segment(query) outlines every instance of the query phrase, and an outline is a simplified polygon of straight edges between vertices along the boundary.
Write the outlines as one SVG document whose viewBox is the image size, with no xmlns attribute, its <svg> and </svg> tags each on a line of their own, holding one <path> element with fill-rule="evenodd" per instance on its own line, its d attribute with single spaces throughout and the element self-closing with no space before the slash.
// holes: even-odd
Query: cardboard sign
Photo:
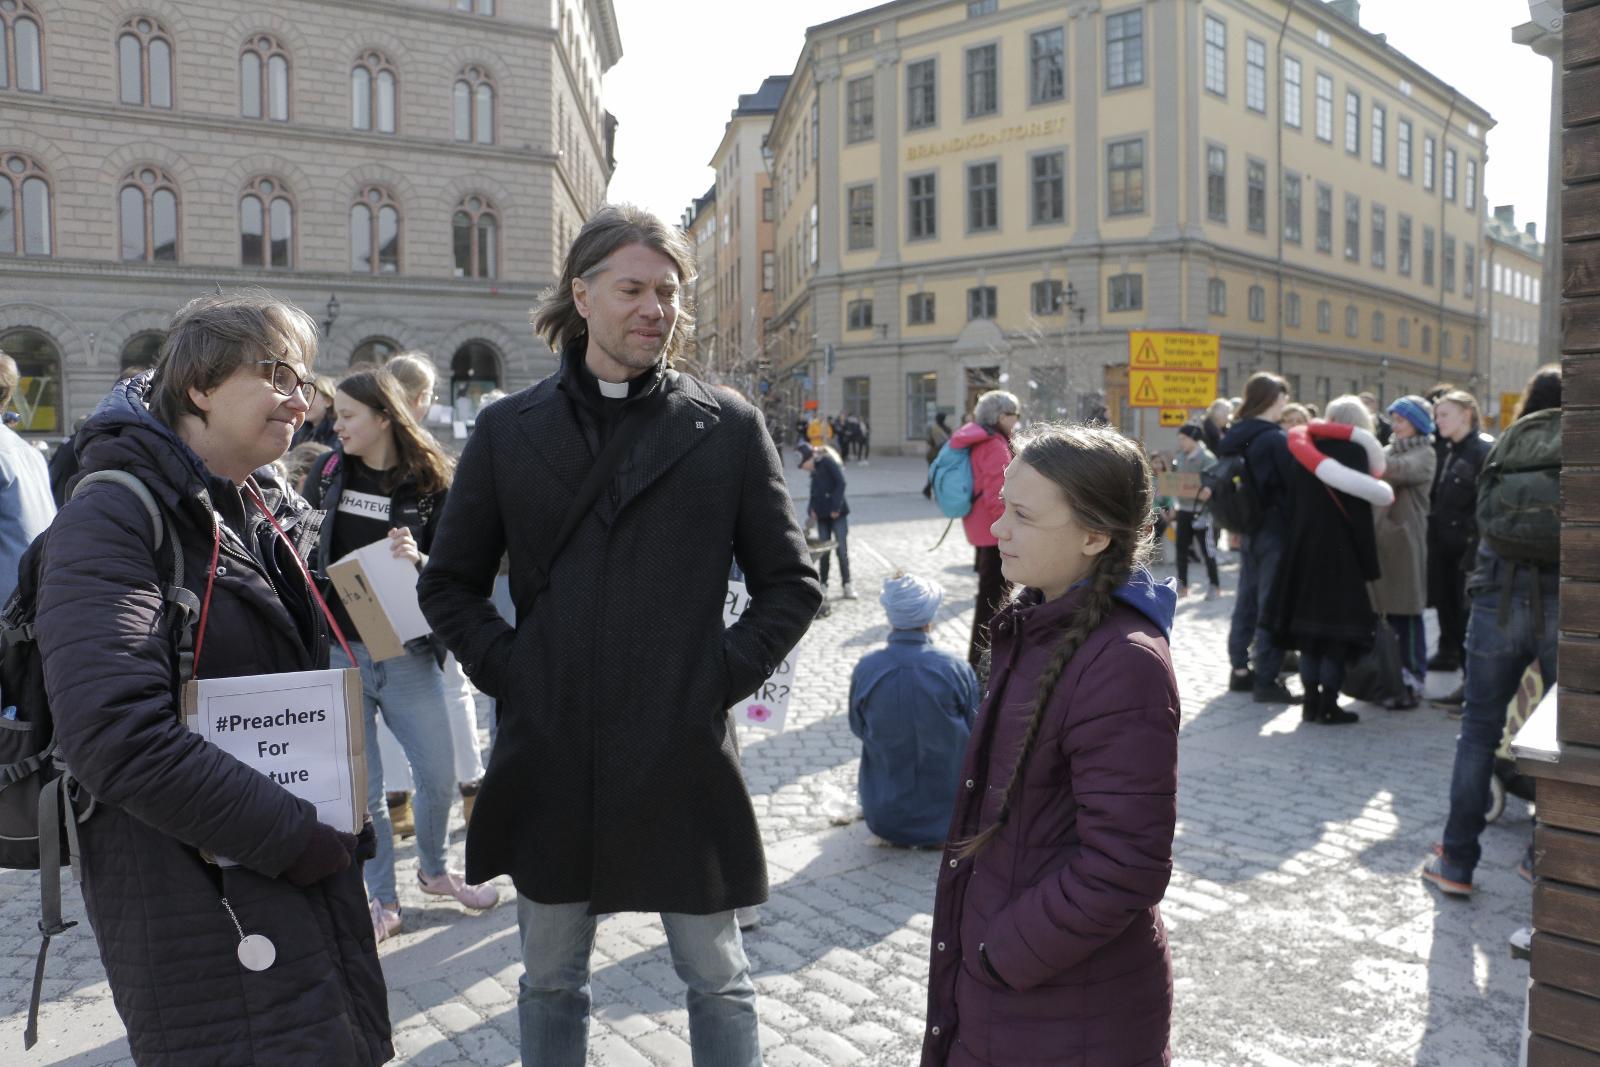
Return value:
<svg viewBox="0 0 1600 1067">
<path fill-rule="evenodd" d="M 430 633 L 431 629 L 421 611 L 416 592 L 418 573 L 413 562 L 393 556 L 389 540 L 385 539 L 362 547 L 328 567 L 328 573 L 343 605 L 375 662 L 399 657 L 405 653 L 404 643 Z"/>
<path fill-rule="evenodd" d="M 792 650 L 752 695 L 730 709 L 730 713 L 736 722 L 776 732 L 783 731 L 796 674 L 797 650 Z M 730 581 L 724 609 L 724 626 L 730 627 L 737 623 L 751 602 L 746 585 L 736 580 Z"/>
<path fill-rule="evenodd" d="M 1197 472 L 1162 472 L 1157 475 L 1157 495 L 1190 502 L 1201 490 L 1201 475 Z"/>
<path fill-rule="evenodd" d="M 198 680 L 185 684 L 183 698 L 187 726 L 202 737 L 316 807 L 319 820 L 343 832 L 358 834 L 366 816 L 366 783 L 362 684 L 359 670 L 351 668 Z"/>
</svg>

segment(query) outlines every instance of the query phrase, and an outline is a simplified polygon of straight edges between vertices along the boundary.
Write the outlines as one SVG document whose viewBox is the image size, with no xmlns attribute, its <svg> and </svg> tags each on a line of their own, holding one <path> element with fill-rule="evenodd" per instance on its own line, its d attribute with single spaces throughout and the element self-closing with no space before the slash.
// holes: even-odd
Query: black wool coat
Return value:
<svg viewBox="0 0 1600 1067">
<path fill-rule="evenodd" d="M 130 490 L 96 483 L 65 505 L 47 535 L 36 630 L 61 755 L 99 804 L 81 828 L 82 886 L 87 912 L 136 1063 L 169 1067 L 382 1063 L 393 1057 L 387 1007 L 359 863 L 304 890 L 279 877 L 302 853 L 316 821 L 315 808 L 186 729 L 178 714 L 176 651 L 161 612 L 160 584 L 167 580 L 171 557 L 156 554 L 150 520 Z M 79 435 L 82 470 L 121 469 L 139 476 L 168 513 L 183 549 L 187 587 L 203 597 L 212 544 L 211 508 L 224 517 L 221 550 L 197 673 L 204 678 L 324 668 L 329 660 L 326 627 L 288 550 L 232 483 L 209 473 L 195 454 L 144 408 L 145 375 L 117 386 Z M 315 514 L 293 493 L 264 481 L 262 498 L 289 536 L 307 546 L 315 535 Z M 226 896 L 246 933 L 264 934 L 276 945 L 276 963 L 260 973 L 245 970 L 236 956 L 239 935 L 219 899 Z M 201 859 L 200 850 L 235 859 L 241 866 L 223 870 Z"/>
<path fill-rule="evenodd" d="M 595 458 L 597 441 L 577 412 L 572 380 L 557 374 L 484 410 L 461 458 L 419 592 L 424 614 L 477 686 L 499 701 L 499 733 L 476 805 L 467 843 L 467 878 L 474 883 L 509 872 L 521 894 L 541 903 L 589 902 L 591 913 L 658 910 L 705 915 L 765 901 L 768 883 L 759 832 L 740 768 L 726 708 L 754 691 L 801 638 L 822 600 L 777 455 L 755 407 L 686 375 L 666 372 L 656 414 L 621 431 L 637 435 L 612 480 L 551 568 L 548 589 L 536 590 L 534 574 Z M 723 607 L 735 555 L 754 602 L 734 628 L 723 628 Z M 488 599 L 503 554 L 507 554 L 517 625 L 506 625 Z M 582 360 L 582 343 L 564 359 Z"/>
</svg>

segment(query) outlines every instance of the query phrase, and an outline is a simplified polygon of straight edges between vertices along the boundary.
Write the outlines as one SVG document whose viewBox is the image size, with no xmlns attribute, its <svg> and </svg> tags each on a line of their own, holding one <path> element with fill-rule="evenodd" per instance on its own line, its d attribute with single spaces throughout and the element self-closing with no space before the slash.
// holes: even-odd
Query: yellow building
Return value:
<svg viewBox="0 0 1600 1067">
<path fill-rule="evenodd" d="M 1520 394 L 1539 364 L 1541 345 L 1541 301 L 1543 286 L 1544 249 L 1531 222 L 1521 231 L 1516 225 L 1512 205 L 1498 206 L 1486 224 L 1483 271 L 1479 281 L 1486 303 L 1483 347 L 1489 406 L 1485 410 L 1503 420 L 1512 417 L 1504 408 L 1501 398 L 1508 394 Z"/>
<path fill-rule="evenodd" d="M 688 305 L 695 311 L 696 332 L 684 354 L 697 374 L 705 376 L 708 370 L 702 364 L 702 338 L 715 335 L 718 314 L 717 295 L 717 219 L 716 188 L 714 184 L 704 195 L 695 199 L 682 215 L 681 228 L 692 244 L 695 252 L 697 274 L 688 286 L 684 295 Z"/>
<path fill-rule="evenodd" d="M 1218 392 L 1237 394 L 1256 368 L 1284 372 L 1299 398 L 1317 403 L 1365 387 L 1389 398 L 1445 378 L 1480 386 L 1477 299 L 1487 113 L 1357 25 L 1354 0 L 1331 4 L 1261 0 L 1029 3 L 1018 0 L 898 0 L 811 29 L 769 133 L 777 206 L 775 310 L 771 322 L 778 387 L 831 411 L 856 410 L 876 426 L 875 442 L 916 450 L 935 411 L 967 412 L 978 392 L 1003 382 L 1037 416 L 1084 416 L 1103 403 L 1121 426 L 1142 428 L 1126 404 L 1127 331 L 1145 328 L 1214 331 L 1223 337 Z"/>
</svg>

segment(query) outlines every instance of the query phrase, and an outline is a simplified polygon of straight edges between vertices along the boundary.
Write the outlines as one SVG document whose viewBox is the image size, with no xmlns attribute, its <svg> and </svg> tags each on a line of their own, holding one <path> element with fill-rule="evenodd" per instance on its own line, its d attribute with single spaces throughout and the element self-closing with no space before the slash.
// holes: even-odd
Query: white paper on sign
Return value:
<svg viewBox="0 0 1600 1067">
<path fill-rule="evenodd" d="M 276 782 L 295 795 L 316 805 L 319 820 L 342 832 L 359 833 L 356 820 L 366 805 L 358 796 L 351 754 L 351 731 L 344 670 L 326 670 L 197 680 L 188 726 L 205 739 Z"/>
<path fill-rule="evenodd" d="M 797 668 L 798 649 L 794 649 L 781 662 L 771 676 L 764 680 L 756 692 L 732 707 L 729 712 L 736 722 L 778 733 L 784 729 Z M 725 601 L 724 618 L 725 627 L 733 627 L 752 602 L 746 586 L 742 581 L 731 580 Z"/>
<path fill-rule="evenodd" d="M 420 608 L 416 589 L 419 573 L 413 561 L 394 556 L 389 539 L 385 539 L 361 547 L 345 558 L 356 557 L 397 638 L 404 643 L 432 632 Z"/>
</svg>

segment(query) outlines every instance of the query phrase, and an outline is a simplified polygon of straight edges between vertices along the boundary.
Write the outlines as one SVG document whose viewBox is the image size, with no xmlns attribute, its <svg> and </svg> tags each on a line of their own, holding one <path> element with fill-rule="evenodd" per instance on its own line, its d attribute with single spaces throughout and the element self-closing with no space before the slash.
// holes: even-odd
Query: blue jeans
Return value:
<svg viewBox="0 0 1600 1067">
<path fill-rule="evenodd" d="M 839 561 L 839 568 L 842 582 L 847 585 L 851 584 L 850 567 L 848 556 L 848 517 L 831 518 L 818 515 L 817 520 L 818 536 L 823 540 L 834 540 Z M 820 580 L 825 590 L 828 583 L 831 553 L 824 553 L 818 564 Z"/>
<path fill-rule="evenodd" d="M 587 902 L 550 905 L 537 903 L 518 894 L 518 918 L 525 972 L 519 981 L 518 1006 L 523 1063 L 545 1067 L 584 1067 L 591 1005 L 590 961 L 594 946 L 597 917 L 589 915 Z M 762 1064 L 754 986 L 734 911 L 706 915 L 661 913 L 674 968 L 685 983 L 693 1067 L 758 1067 Z"/>
<path fill-rule="evenodd" d="M 1264 527 L 1259 531 L 1244 538 L 1241 554 L 1240 573 L 1228 642 L 1229 656 L 1232 669 L 1239 670 L 1249 667 L 1252 638 L 1255 643 L 1255 678 L 1259 684 L 1270 684 L 1277 679 L 1285 653 L 1275 645 L 1270 634 L 1257 626 L 1273 584 L 1284 550 L 1283 534 L 1275 529 Z"/>
<path fill-rule="evenodd" d="M 377 735 L 377 717 L 379 709 L 410 763 L 415 789 L 413 805 L 418 861 L 421 872 L 431 878 L 445 873 L 448 813 L 455 788 L 454 749 L 444 701 L 443 676 L 430 652 L 410 652 L 400 657 L 374 663 L 364 643 L 350 642 L 362 675 L 368 785 L 368 812 L 373 821 L 376 835 L 376 856 L 365 865 L 364 873 L 369 893 L 387 905 L 396 904 L 393 832 L 385 796 L 382 758 Z M 330 653 L 330 666 L 337 668 L 353 666 L 337 644 Z"/>
<path fill-rule="evenodd" d="M 1529 664 L 1537 662 L 1546 687 L 1556 682 L 1558 631 L 1558 576 L 1554 567 L 1540 573 L 1525 565 L 1517 568 L 1509 595 L 1509 607 L 1503 626 L 1500 619 L 1507 595 L 1503 585 L 1506 563 L 1495 557 L 1479 556 L 1484 565 L 1474 575 L 1465 645 L 1464 705 L 1450 788 L 1450 810 L 1443 837 L 1443 873 L 1453 879 L 1469 883 L 1482 854 L 1478 836 L 1483 832 L 1495 757 L 1505 731 L 1508 707 Z M 1543 631 L 1535 637 L 1531 595 L 1538 580 Z"/>
</svg>

